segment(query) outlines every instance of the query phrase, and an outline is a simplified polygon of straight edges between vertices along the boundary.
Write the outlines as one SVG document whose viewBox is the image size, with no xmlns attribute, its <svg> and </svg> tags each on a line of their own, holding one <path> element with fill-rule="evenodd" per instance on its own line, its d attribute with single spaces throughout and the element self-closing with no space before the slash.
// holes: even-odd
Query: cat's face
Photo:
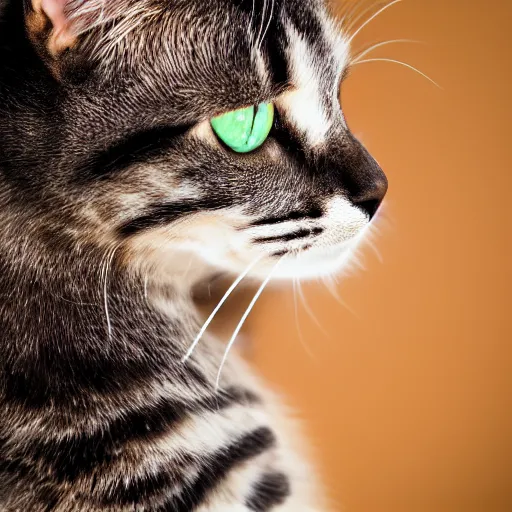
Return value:
<svg viewBox="0 0 512 512">
<path fill-rule="evenodd" d="M 193 254 L 218 269 L 239 273 L 258 259 L 255 272 L 263 277 L 285 255 L 274 275 L 284 277 L 309 277 L 337 272 L 351 247 L 374 215 L 387 190 L 386 178 L 374 160 L 348 130 L 339 101 L 340 80 L 349 62 L 348 38 L 339 32 L 320 1 L 307 0 L 34 0 L 35 11 L 27 13 L 27 26 L 39 54 L 54 77 L 59 98 L 48 120 L 56 124 L 46 148 L 50 164 L 42 177 L 34 178 L 53 195 L 58 204 L 76 212 L 64 222 L 67 232 L 107 247 L 123 247 L 130 265 L 144 264 L 158 271 L 178 265 Z M 213 116 L 265 102 L 274 104 L 275 120 L 266 141 L 252 152 L 238 153 L 222 142 L 210 125 Z"/>
</svg>

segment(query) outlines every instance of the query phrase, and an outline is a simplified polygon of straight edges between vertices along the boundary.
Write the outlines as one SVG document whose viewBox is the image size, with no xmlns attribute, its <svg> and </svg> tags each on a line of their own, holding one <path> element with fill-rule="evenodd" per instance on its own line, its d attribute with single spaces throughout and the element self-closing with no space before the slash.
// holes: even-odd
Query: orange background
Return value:
<svg viewBox="0 0 512 512">
<path fill-rule="evenodd" d="M 512 420 L 511 245 L 511 215 L 512 171 L 510 163 L 512 1 L 408 0 L 390 8 L 362 31 L 355 44 L 356 49 L 381 40 L 404 38 L 420 40 L 427 44 L 394 44 L 375 51 L 370 57 L 398 58 L 417 67 L 441 84 L 442 90 L 406 68 L 390 63 L 368 63 L 357 66 L 344 86 L 342 96 L 349 124 L 385 169 L 390 182 L 385 218 L 375 243 L 383 259 L 381 264 L 372 249 L 363 248 L 365 267 L 339 283 L 338 292 L 355 315 L 338 303 L 321 284 L 304 284 L 305 297 L 328 336 L 322 332 L 299 302 L 299 328 L 314 357 L 310 358 L 301 343 L 295 321 L 292 289 L 268 291 L 254 312 L 248 330 L 255 343 L 254 360 L 265 375 L 300 410 L 337 510 L 351 512 L 512 512 Z"/>
</svg>

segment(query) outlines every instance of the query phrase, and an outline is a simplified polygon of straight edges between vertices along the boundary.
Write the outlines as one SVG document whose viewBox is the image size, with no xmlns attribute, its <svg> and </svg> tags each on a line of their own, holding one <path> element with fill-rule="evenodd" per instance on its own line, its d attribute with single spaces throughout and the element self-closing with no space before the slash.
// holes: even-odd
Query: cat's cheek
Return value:
<svg viewBox="0 0 512 512">
<path fill-rule="evenodd" d="M 147 231 L 126 240 L 123 244 L 126 257 L 125 263 L 136 273 L 141 271 L 152 274 L 155 279 L 160 279 L 164 281 L 170 279 L 174 280 L 184 276 L 192 282 L 200 276 L 196 273 L 189 272 L 190 268 L 208 267 L 210 273 L 220 270 L 232 272 L 239 266 L 245 265 L 245 258 L 255 257 L 246 253 L 248 248 L 237 236 L 237 226 L 241 221 L 242 216 L 234 211 L 230 212 L 197 214 L 176 223 Z"/>
</svg>

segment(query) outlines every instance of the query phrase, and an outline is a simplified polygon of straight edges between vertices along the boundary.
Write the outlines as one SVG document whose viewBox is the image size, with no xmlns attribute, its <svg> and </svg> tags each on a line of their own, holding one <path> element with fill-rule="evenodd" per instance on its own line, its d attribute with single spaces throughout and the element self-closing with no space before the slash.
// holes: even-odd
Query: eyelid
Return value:
<svg viewBox="0 0 512 512">
<path fill-rule="evenodd" d="M 213 112 L 210 116 L 204 119 L 210 119 L 221 116 L 228 113 L 247 108 L 252 107 L 256 107 L 261 104 L 266 103 L 273 104 L 276 109 L 276 103 L 278 96 L 274 96 L 270 98 L 266 97 L 260 98 L 253 102 L 254 103 L 234 104 L 233 106 L 224 108 L 221 110 L 217 110 Z"/>
</svg>

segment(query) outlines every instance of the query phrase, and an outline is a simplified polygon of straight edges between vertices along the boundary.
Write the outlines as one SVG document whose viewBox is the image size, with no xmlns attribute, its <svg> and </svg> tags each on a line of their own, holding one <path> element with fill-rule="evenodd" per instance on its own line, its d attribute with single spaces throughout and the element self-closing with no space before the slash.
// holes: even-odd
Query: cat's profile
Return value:
<svg viewBox="0 0 512 512">
<path fill-rule="evenodd" d="M 226 345 L 208 337 L 196 338 L 202 324 L 190 298 L 193 286 L 219 272 L 260 280 L 310 277 L 337 272 L 358 235 L 375 213 L 388 187 L 383 172 L 347 128 L 338 99 L 341 78 L 349 62 L 348 38 L 336 26 L 320 0 L 0 0 L 0 512 L 242 511 L 323 511 L 328 509 L 283 408 L 233 352 L 218 373 Z"/>
</svg>

